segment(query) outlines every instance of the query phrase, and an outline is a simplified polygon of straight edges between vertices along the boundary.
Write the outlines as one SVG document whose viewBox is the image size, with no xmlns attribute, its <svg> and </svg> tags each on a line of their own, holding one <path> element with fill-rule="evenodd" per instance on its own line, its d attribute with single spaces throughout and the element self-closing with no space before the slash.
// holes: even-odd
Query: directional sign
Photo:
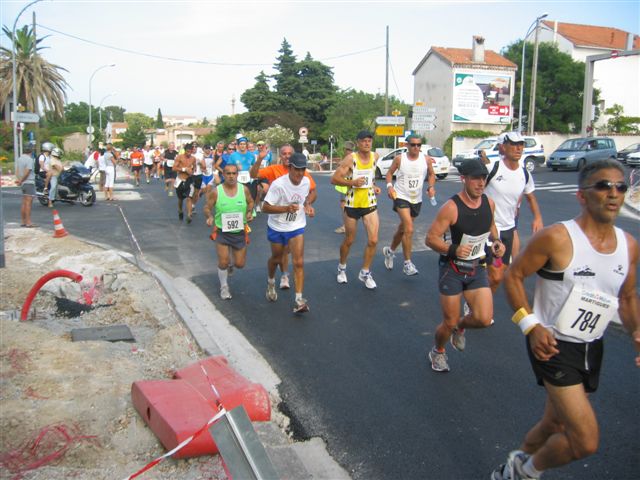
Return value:
<svg viewBox="0 0 640 480">
<path fill-rule="evenodd" d="M 417 131 L 430 131 L 434 130 L 437 126 L 433 123 L 427 122 L 422 122 L 418 123 L 414 123 L 412 126 L 413 129 Z"/>
<path fill-rule="evenodd" d="M 413 115 L 412 120 L 415 122 L 431 122 L 435 121 L 437 117 L 435 114 L 431 113 L 425 113 L 423 114 Z"/>
<path fill-rule="evenodd" d="M 417 113 L 436 113 L 436 108 L 434 107 L 420 106 L 415 106 L 414 105 L 413 110 L 414 115 Z"/>
<path fill-rule="evenodd" d="M 40 118 L 38 114 L 37 113 L 25 112 L 16 112 L 16 121 L 18 122 L 29 123 L 38 123 Z"/>
<path fill-rule="evenodd" d="M 376 127 L 376 135 L 383 136 L 402 136 L 404 132 L 404 128 L 402 125 L 398 126 L 386 125 Z"/>
<path fill-rule="evenodd" d="M 404 125 L 405 121 L 405 117 L 403 116 L 380 116 L 376 118 L 376 123 L 379 125 Z"/>
</svg>

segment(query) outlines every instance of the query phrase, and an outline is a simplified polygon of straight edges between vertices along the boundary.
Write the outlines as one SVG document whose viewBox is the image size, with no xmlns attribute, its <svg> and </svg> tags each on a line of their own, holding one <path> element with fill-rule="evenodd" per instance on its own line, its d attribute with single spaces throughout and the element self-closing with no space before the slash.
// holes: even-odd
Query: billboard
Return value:
<svg viewBox="0 0 640 480">
<path fill-rule="evenodd" d="M 495 124 L 510 124 L 512 117 L 512 75 L 503 71 L 455 71 L 454 76 L 452 122 Z"/>
</svg>

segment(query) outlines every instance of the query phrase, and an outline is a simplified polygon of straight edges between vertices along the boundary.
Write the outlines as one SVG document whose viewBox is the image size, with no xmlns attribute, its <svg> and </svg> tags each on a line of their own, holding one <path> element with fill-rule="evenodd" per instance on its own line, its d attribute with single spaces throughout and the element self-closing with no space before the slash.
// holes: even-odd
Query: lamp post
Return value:
<svg viewBox="0 0 640 480">
<path fill-rule="evenodd" d="M 115 64 L 107 64 L 99 67 L 95 70 L 90 77 L 89 84 L 89 123 L 88 134 L 89 144 L 90 146 L 92 141 L 91 137 L 93 128 L 92 125 L 92 111 L 91 90 L 92 80 L 96 73 L 102 69 L 115 66 Z"/>
<path fill-rule="evenodd" d="M 111 92 L 113 93 L 108 94 L 101 99 L 99 106 L 99 129 L 101 133 L 102 131 L 102 119 L 101 108 L 104 101 L 108 98 L 112 96 L 116 95 L 116 92 Z"/>
<path fill-rule="evenodd" d="M 521 67 L 521 81 L 520 90 L 519 107 L 518 128 L 518 132 L 522 133 L 523 100 L 524 90 L 525 55 L 526 40 L 531 33 L 534 26 L 537 34 L 537 29 L 540 21 L 548 16 L 548 13 L 545 13 L 540 16 L 536 18 L 532 24 L 529 27 L 523 40 L 522 54 Z M 537 54 L 534 60 L 537 61 Z"/>
</svg>

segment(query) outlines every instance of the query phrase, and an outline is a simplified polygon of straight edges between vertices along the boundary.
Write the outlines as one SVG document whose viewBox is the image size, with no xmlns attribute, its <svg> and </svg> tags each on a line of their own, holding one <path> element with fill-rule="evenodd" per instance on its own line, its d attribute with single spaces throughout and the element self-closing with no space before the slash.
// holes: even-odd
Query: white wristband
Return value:
<svg viewBox="0 0 640 480">
<path fill-rule="evenodd" d="M 541 324 L 541 323 L 533 312 L 520 320 L 517 324 L 520 328 L 524 335 L 528 335 L 533 328 L 537 325 Z"/>
<path fill-rule="evenodd" d="M 391 183 L 387 183 L 386 188 L 388 189 L 393 187 L 393 184 Z"/>
</svg>

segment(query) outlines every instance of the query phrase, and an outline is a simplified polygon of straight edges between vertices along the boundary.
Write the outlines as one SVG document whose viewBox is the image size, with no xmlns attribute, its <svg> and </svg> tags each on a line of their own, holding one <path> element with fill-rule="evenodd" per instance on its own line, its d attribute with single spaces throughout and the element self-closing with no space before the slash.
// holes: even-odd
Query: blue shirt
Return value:
<svg viewBox="0 0 640 480">
<path fill-rule="evenodd" d="M 255 157 L 253 153 L 247 151 L 243 154 L 237 151 L 232 153 L 227 162 L 227 164 L 234 164 L 238 166 L 239 171 L 249 170 L 255 161 Z"/>
</svg>

